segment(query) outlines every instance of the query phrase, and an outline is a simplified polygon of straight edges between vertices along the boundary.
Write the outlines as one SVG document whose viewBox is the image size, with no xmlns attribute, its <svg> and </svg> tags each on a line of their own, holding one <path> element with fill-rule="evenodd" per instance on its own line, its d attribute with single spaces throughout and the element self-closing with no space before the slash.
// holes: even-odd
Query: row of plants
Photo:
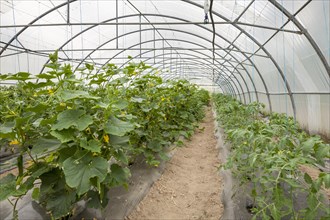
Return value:
<svg viewBox="0 0 330 220">
<path fill-rule="evenodd" d="M 49 56 L 51 61 L 46 67 L 50 70 L 45 73 L 35 75 L 25 72 L 0 76 L 0 80 L 15 82 L 14 86 L 0 88 L 1 103 L 0 108 L 0 146 L 8 151 L 18 151 L 17 161 L 18 175 L 9 174 L 0 180 L 0 200 L 7 199 L 13 206 L 13 217 L 18 218 L 16 207 L 20 198 L 32 189 L 32 198 L 44 207 L 53 219 L 66 218 L 71 215 L 77 201 L 85 200 L 90 208 L 104 208 L 107 204 L 107 192 L 113 186 L 127 186 L 130 175 L 129 164 L 142 155 L 146 162 L 152 166 L 158 166 L 161 160 L 166 158 L 166 151 L 172 144 L 180 144 L 179 136 L 190 137 L 204 114 L 203 108 L 209 101 L 209 94 L 184 80 L 172 81 L 164 81 L 157 74 L 157 70 L 149 67 L 142 62 L 138 63 L 131 62 L 126 67 L 119 69 L 110 63 L 97 74 L 93 66 L 88 64 L 77 72 L 73 72 L 71 65 L 58 63 L 57 51 Z"/>
<path fill-rule="evenodd" d="M 288 117 L 284 114 L 275 113 L 267 114 L 263 111 L 264 105 L 256 102 L 247 105 L 243 105 L 238 101 L 222 94 L 214 94 L 212 98 L 217 112 L 217 119 L 223 128 L 226 135 L 226 139 L 231 145 L 230 155 L 224 167 L 226 169 L 230 169 L 239 182 L 239 187 L 244 187 L 251 188 L 249 194 L 253 199 L 254 204 L 250 211 L 253 213 L 253 219 L 271 219 L 278 220 L 283 218 L 298 219 L 330 219 L 329 203 L 322 192 L 322 189 L 330 189 L 330 173 L 321 171 L 317 179 L 312 179 L 310 175 L 301 171 L 301 166 L 306 166 L 315 167 L 315 165 L 320 165 L 324 166 L 324 161 L 330 159 L 329 144 L 324 142 L 319 136 L 310 136 L 300 128 L 298 124 L 292 117 Z M 295 201 L 298 195 L 303 195 L 307 204 L 303 207 L 297 208 Z"/>
</svg>

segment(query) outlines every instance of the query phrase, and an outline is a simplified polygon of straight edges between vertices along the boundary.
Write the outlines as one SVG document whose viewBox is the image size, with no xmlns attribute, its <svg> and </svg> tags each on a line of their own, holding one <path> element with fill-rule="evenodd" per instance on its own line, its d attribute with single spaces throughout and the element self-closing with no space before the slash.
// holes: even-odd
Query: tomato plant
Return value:
<svg viewBox="0 0 330 220">
<path fill-rule="evenodd" d="M 1 87 L 0 95 L 2 99 L 0 125 L 1 148 L 18 152 L 17 161 L 18 175 L 9 174 L 0 180 L 0 200 L 7 199 L 13 205 L 14 213 L 13 218 L 17 218 L 16 206 L 19 199 L 32 189 L 32 199 L 37 201 L 48 211 L 52 218 L 57 219 L 69 216 L 78 201 L 86 200 L 88 207 L 101 208 L 107 206 L 107 191 L 112 187 L 122 185 L 127 187 L 130 174 L 128 163 L 142 154 L 148 164 L 157 166 L 161 160 L 166 158 L 165 150 L 181 136 L 189 137 L 203 115 L 203 106 L 209 102 L 209 94 L 186 81 L 165 81 L 155 74 L 156 70 L 149 67 L 142 62 L 138 63 L 130 62 L 128 66 L 121 69 L 110 63 L 96 75 L 94 66 L 88 64 L 77 72 L 73 72 L 71 65 L 58 63 L 56 52 L 50 55 L 50 63 L 45 66 L 50 70 L 37 76 L 23 71 L 15 74 L 1 75 L 0 79 L 15 81 L 17 85 L 10 87 Z"/>
<path fill-rule="evenodd" d="M 273 113 L 266 116 L 262 114 L 263 104 L 257 103 L 252 103 L 248 105 L 244 105 L 229 97 L 221 94 L 215 94 L 213 98 L 219 120 L 224 129 L 227 139 L 231 144 L 231 153 L 224 167 L 232 170 L 235 175 L 238 179 L 241 185 L 248 184 L 252 185 L 251 196 L 254 200 L 255 206 L 252 211 L 254 215 L 253 219 L 259 218 L 266 219 L 281 219 L 288 216 L 292 219 L 314 219 L 322 217 L 326 219 L 330 217 L 330 213 L 320 188 L 330 188 L 330 174 L 325 172 L 320 173 L 318 179 L 313 181 L 311 177 L 306 173 L 302 173 L 299 169 L 301 165 L 313 166 L 317 164 L 324 165 L 324 160 L 330 158 L 329 149 L 329 144 L 325 143 L 319 136 L 310 136 L 300 128 L 298 124 L 292 117 L 288 117 L 283 114 Z M 295 208 L 295 200 L 297 193 L 306 194 L 307 206 L 298 210 Z"/>
</svg>

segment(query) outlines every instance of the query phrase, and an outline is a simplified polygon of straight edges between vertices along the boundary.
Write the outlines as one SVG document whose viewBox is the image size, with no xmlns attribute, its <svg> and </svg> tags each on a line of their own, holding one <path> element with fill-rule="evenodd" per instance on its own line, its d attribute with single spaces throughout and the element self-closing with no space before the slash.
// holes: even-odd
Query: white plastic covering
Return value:
<svg viewBox="0 0 330 220">
<path fill-rule="evenodd" d="M 142 60 L 151 65 L 163 69 L 163 78 L 186 78 L 212 91 L 218 91 L 232 95 L 245 103 L 256 101 L 264 102 L 269 110 L 285 113 L 294 117 L 309 131 L 323 134 L 330 137 L 330 114 L 329 110 L 330 90 L 329 68 L 330 56 L 330 0 L 224 0 L 210 1 L 209 24 L 204 24 L 204 0 L 50 0 L 1 0 L 0 5 L 0 73 L 11 73 L 26 71 L 36 74 L 43 70 L 43 66 L 48 60 L 48 54 L 58 49 L 61 60 L 78 66 L 87 61 L 100 67 L 109 61 L 120 66 L 126 62 L 128 55 L 135 57 L 136 61 Z M 213 53 L 213 30 L 210 16 L 211 12 L 214 20 L 215 36 Z"/>
</svg>

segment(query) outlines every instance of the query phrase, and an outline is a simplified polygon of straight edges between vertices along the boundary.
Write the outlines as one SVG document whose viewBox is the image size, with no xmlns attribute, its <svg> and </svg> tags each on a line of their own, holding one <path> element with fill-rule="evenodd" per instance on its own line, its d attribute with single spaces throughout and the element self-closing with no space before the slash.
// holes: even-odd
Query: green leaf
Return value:
<svg viewBox="0 0 330 220">
<path fill-rule="evenodd" d="M 282 180 L 286 182 L 292 187 L 298 189 L 296 188 L 301 188 L 301 185 L 292 179 L 288 178 L 281 178 Z"/>
<path fill-rule="evenodd" d="M 110 135 L 110 143 L 115 146 L 126 145 L 128 144 L 129 140 L 129 136 L 124 136 L 122 137 L 114 135 Z"/>
<path fill-rule="evenodd" d="M 58 59 L 58 51 L 56 50 L 53 54 L 49 54 L 49 59 L 54 63 L 56 63 Z"/>
<path fill-rule="evenodd" d="M 128 168 L 124 168 L 120 166 L 117 164 L 112 164 L 111 167 L 111 174 L 110 174 L 112 178 L 111 184 L 112 186 L 127 185 L 127 181 L 131 174 Z"/>
<path fill-rule="evenodd" d="M 101 192 L 97 192 L 90 190 L 87 194 L 87 198 L 89 198 L 88 202 L 87 203 L 87 207 L 92 208 L 98 209 L 103 208 L 105 208 L 108 202 L 108 199 L 106 195 L 106 191 L 105 190 L 101 190 Z"/>
<path fill-rule="evenodd" d="M 27 111 L 31 111 L 36 113 L 45 112 L 45 109 L 46 111 L 49 107 L 49 105 L 44 103 L 38 103 L 38 104 L 32 107 L 26 108 Z"/>
<path fill-rule="evenodd" d="M 59 155 L 59 158 L 58 163 L 62 165 L 64 161 L 70 157 L 75 154 L 78 148 L 75 146 L 73 147 L 68 147 L 62 148 L 58 151 Z"/>
<path fill-rule="evenodd" d="M 0 137 L 5 138 L 11 137 L 12 136 L 14 127 L 15 127 L 15 123 L 13 122 L 5 122 L 5 123 L 0 125 Z"/>
<path fill-rule="evenodd" d="M 54 168 L 46 172 L 41 175 L 40 176 L 41 181 L 40 190 L 40 195 L 39 197 L 40 201 L 48 201 L 48 196 L 52 193 L 63 190 L 66 186 L 62 171 L 58 168 Z"/>
<path fill-rule="evenodd" d="M 67 184 L 71 187 L 76 188 L 79 196 L 85 193 L 89 190 L 91 186 L 90 179 L 94 177 L 98 177 L 100 183 L 105 179 L 107 173 L 108 165 L 107 161 L 103 158 L 97 157 L 93 157 L 89 152 L 81 151 L 76 155 L 67 159 L 63 163 L 63 168 L 66 179 Z"/>
<path fill-rule="evenodd" d="M 323 172 L 319 174 L 319 178 L 322 178 L 324 182 L 325 186 L 325 188 L 328 188 L 326 189 L 330 188 L 330 173 L 323 173 Z"/>
<path fill-rule="evenodd" d="M 109 121 L 106 124 L 104 129 L 106 133 L 118 136 L 123 136 L 128 132 L 132 131 L 134 128 L 134 124 L 131 124 L 133 123 L 123 121 L 113 116 L 111 116 Z"/>
<path fill-rule="evenodd" d="M 63 90 L 59 92 L 58 91 L 57 96 L 58 96 L 62 99 L 64 100 L 62 101 L 67 101 L 73 99 L 92 99 L 96 100 L 101 98 L 97 96 L 94 96 L 90 95 L 87 91 L 75 90 Z"/>
<path fill-rule="evenodd" d="M 59 140 L 62 142 L 60 143 L 66 143 L 72 141 L 76 140 L 75 139 L 74 133 L 74 129 L 70 129 L 72 128 L 68 129 L 64 129 L 60 131 L 54 130 L 50 132 L 51 135 L 55 137 Z"/>
<path fill-rule="evenodd" d="M 306 183 L 311 184 L 313 183 L 313 181 L 311 177 L 306 173 L 304 175 L 304 179 Z"/>
<path fill-rule="evenodd" d="M 61 142 L 59 140 L 55 139 L 49 139 L 41 137 L 42 138 L 38 138 L 33 144 L 32 151 L 31 149 L 32 154 L 39 154 L 47 151 L 54 150 L 60 147 L 61 146 Z"/>
<path fill-rule="evenodd" d="M 94 66 L 90 64 L 86 63 L 85 62 L 85 67 L 89 70 L 91 71 L 94 70 Z"/>
<path fill-rule="evenodd" d="M 51 81 L 46 81 L 48 82 L 41 82 L 37 83 L 31 82 L 27 82 L 25 86 L 24 87 L 24 88 L 31 89 L 31 88 L 36 89 L 43 88 L 49 86 L 55 86 L 55 83 Z M 44 93 L 41 90 L 40 94 Z M 38 92 L 37 93 L 38 95 Z"/>
<path fill-rule="evenodd" d="M 0 180 L 0 201 L 2 201 L 6 199 L 10 196 L 13 195 L 16 190 L 16 177 L 12 174 L 8 174 L 8 175 L 1 179 Z"/>
<path fill-rule="evenodd" d="M 18 197 L 21 196 L 26 195 L 26 194 L 29 190 L 33 188 L 35 179 L 37 179 L 33 176 L 30 176 L 24 183 L 20 184 L 18 189 L 17 189 L 13 195 L 14 196 Z"/>
<path fill-rule="evenodd" d="M 92 109 L 96 108 L 100 108 L 107 109 L 108 108 L 110 104 L 109 103 L 99 102 L 91 108 L 94 108 Z"/>
<path fill-rule="evenodd" d="M 51 168 L 47 163 L 43 163 L 39 162 L 40 163 L 35 164 L 28 168 L 29 172 L 32 172 L 31 177 L 38 178 L 43 174 L 51 170 Z"/>
<path fill-rule="evenodd" d="M 24 81 L 30 79 L 31 79 L 30 76 L 31 74 L 27 72 L 18 72 L 17 74 L 9 75 L 8 76 L 6 79 L 7 80 L 20 80 Z"/>
<path fill-rule="evenodd" d="M 319 161 L 323 161 L 323 159 L 325 159 L 329 154 L 330 148 L 329 144 L 319 144 L 316 150 L 315 155 L 317 160 Z"/>
<path fill-rule="evenodd" d="M 304 153 L 313 153 L 313 151 L 314 145 L 318 143 L 319 140 L 320 139 L 316 137 L 312 137 L 310 138 L 306 141 L 302 143 L 302 149 Z"/>
<path fill-rule="evenodd" d="M 20 117 L 15 119 L 15 127 L 21 129 L 21 127 L 27 126 L 25 125 L 29 123 L 28 122 L 32 116 L 33 115 L 29 115 L 25 117 Z"/>
<path fill-rule="evenodd" d="M 132 97 L 130 101 L 133 102 L 138 103 L 142 103 L 145 99 L 140 97 Z"/>
<path fill-rule="evenodd" d="M 112 105 L 112 107 L 117 109 L 120 110 L 127 108 L 128 104 L 128 102 L 124 100 L 119 100 L 121 101 L 118 101 Z"/>
<path fill-rule="evenodd" d="M 34 188 L 32 194 L 32 199 L 37 200 L 38 200 L 40 193 L 40 189 L 38 188 Z"/>
<path fill-rule="evenodd" d="M 55 193 L 50 195 L 47 202 L 46 209 L 51 211 L 52 216 L 56 219 L 60 219 L 62 217 L 67 216 L 71 212 L 73 204 L 75 203 L 76 199 L 76 195 L 74 191 L 70 190 L 63 190 L 63 191 Z"/>
<path fill-rule="evenodd" d="M 85 149 L 92 152 L 99 153 L 101 152 L 102 143 L 100 143 L 100 142 L 93 139 L 92 139 L 87 142 L 86 138 L 80 140 L 80 146 Z"/>
<path fill-rule="evenodd" d="M 57 77 L 55 75 L 51 75 L 46 73 L 42 73 L 42 74 L 35 75 L 38 77 L 36 78 L 43 79 L 53 79 Z"/>
<path fill-rule="evenodd" d="M 126 154 L 121 150 L 118 150 L 118 151 L 114 153 L 115 158 L 119 161 L 123 162 L 124 164 L 128 164 L 128 158 Z"/>
<path fill-rule="evenodd" d="M 93 119 L 91 116 L 84 114 L 87 113 L 83 110 L 79 110 L 69 109 L 65 111 L 60 113 L 57 118 L 58 122 L 54 125 L 52 126 L 52 130 L 61 130 L 71 128 L 69 127 L 73 126 L 77 127 L 79 131 L 82 131 L 88 127 L 88 125 L 92 124 L 93 123 Z"/>
</svg>

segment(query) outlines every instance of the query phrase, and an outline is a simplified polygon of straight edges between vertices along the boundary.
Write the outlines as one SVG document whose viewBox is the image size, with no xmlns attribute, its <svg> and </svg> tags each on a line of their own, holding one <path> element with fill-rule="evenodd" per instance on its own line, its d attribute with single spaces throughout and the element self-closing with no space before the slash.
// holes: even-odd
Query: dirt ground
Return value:
<svg viewBox="0 0 330 220">
<path fill-rule="evenodd" d="M 168 161 L 163 175 L 154 183 L 149 192 L 132 213 L 126 218 L 127 220 L 144 219 L 220 219 L 223 212 L 223 206 L 220 200 L 220 193 L 222 190 L 222 185 L 218 169 L 219 164 L 218 153 L 218 149 L 216 149 L 216 139 L 214 136 L 214 119 L 211 109 L 207 107 L 206 116 L 200 125 L 200 129 L 197 129 L 190 141 L 186 141 L 184 146 L 178 149 L 170 161 Z"/>
</svg>

